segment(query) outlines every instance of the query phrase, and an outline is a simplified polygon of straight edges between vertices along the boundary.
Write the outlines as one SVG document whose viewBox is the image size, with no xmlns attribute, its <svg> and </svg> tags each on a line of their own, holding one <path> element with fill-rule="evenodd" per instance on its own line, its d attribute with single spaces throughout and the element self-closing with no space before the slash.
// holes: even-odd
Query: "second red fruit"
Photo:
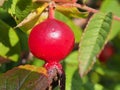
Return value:
<svg viewBox="0 0 120 90">
<path fill-rule="evenodd" d="M 74 35 L 71 29 L 64 23 L 58 20 L 54 19 L 52 19 L 48 18 L 48 19 L 41 23 L 35 26 L 32 30 L 29 37 L 29 46 L 30 50 L 33 54 L 35 56 L 39 58 L 44 60 L 49 63 L 54 62 L 58 62 L 63 59 L 70 53 L 73 48 L 74 44 Z"/>
<path fill-rule="evenodd" d="M 105 63 L 114 53 L 114 49 L 112 45 L 109 43 L 107 44 L 106 44 L 104 48 L 101 52 L 98 58 L 99 58 L 100 61 Z"/>
</svg>

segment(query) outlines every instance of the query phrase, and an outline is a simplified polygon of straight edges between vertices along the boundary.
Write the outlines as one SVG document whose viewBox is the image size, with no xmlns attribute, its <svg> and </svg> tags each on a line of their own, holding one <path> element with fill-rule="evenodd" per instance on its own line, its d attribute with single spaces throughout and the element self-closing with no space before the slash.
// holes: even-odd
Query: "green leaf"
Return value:
<svg viewBox="0 0 120 90">
<path fill-rule="evenodd" d="M 81 35 L 82 33 L 82 29 L 74 24 L 72 21 L 73 20 L 71 20 L 59 12 L 56 12 L 55 15 L 56 18 L 64 22 L 73 30 L 75 37 L 75 42 L 79 42 L 80 40 Z"/>
<path fill-rule="evenodd" d="M 9 1 L 6 1 L 3 7 L 3 8 L 7 10 L 15 20 L 16 21 L 18 25 L 17 24 L 16 28 L 19 27 L 25 32 L 29 30 L 31 30 L 31 28 L 35 25 L 40 22 L 40 18 L 41 18 L 40 16 L 44 10 L 48 5 L 48 3 L 36 3 L 32 1 L 34 0 L 13 0 L 15 1 L 11 0 L 7 0 Z"/>
<path fill-rule="evenodd" d="M 81 77 L 85 75 L 92 67 L 93 63 L 95 62 L 96 56 L 100 52 L 106 41 L 109 33 L 110 31 L 111 24 L 112 18 L 112 14 L 110 13 L 105 14 L 101 13 L 96 13 L 90 20 L 86 28 L 84 33 L 83 34 L 81 38 L 81 41 L 79 45 L 80 49 L 79 47 L 79 65 L 80 63 L 79 68 L 79 72 Z"/>
<path fill-rule="evenodd" d="M 15 7 L 15 14 L 16 20 L 17 22 L 21 22 L 25 17 L 27 17 L 28 14 L 33 10 L 33 6 L 34 6 L 32 2 L 32 0 L 18 0 L 18 1 Z"/>
<path fill-rule="evenodd" d="M 17 61 L 19 59 L 20 53 L 21 49 L 20 51 L 20 46 L 19 39 L 16 33 L 13 28 L 12 28 L 6 24 L 1 20 L 0 21 L 0 56 L 4 57 L 5 58 L 9 59 L 13 61 Z"/>
<path fill-rule="evenodd" d="M 4 9 L 8 11 L 11 15 L 15 15 L 16 3 L 17 5 L 18 0 L 8 0 L 4 2 L 3 7 Z"/>
<path fill-rule="evenodd" d="M 23 52 L 26 51 L 24 52 L 29 52 L 28 43 L 28 35 L 21 30 L 17 29 L 16 32 L 19 38 L 19 42 L 21 47 L 21 51 Z"/>
<path fill-rule="evenodd" d="M 3 6 L 3 8 L 7 10 L 15 20 L 19 23 L 26 17 L 27 17 L 27 16 L 31 11 L 36 9 L 37 8 L 42 4 L 40 3 L 33 3 L 32 0 L 9 0 L 5 1 L 5 2 Z"/>
<path fill-rule="evenodd" d="M 48 83 L 47 72 L 45 68 L 40 67 L 38 68 L 31 65 L 24 65 L 26 66 L 22 66 L 16 67 L 11 70 L 10 70 L 5 73 L 1 75 L 0 76 L 0 90 L 44 90 L 48 87 Z"/>
<path fill-rule="evenodd" d="M 45 61 L 43 60 L 37 59 L 39 58 L 34 57 L 32 62 L 30 63 L 33 65 L 39 67 L 44 65 L 45 63 Z"/>
<path fill-rule="evenodd" d="M 104 0 L 104 1 L 101 6 L 100 10 L 103 12 L 111 12 L 115 15 L 119 16 L 120 18 L 120 6 L 118 0 Z M 119 32 L 120 34 L 120 22 L 115 20 L 113 20 L 113 21 L 110 34 L 109 36 L 109 40 L 113 39 L 116 35 L 118 35 Z"/>
<path fill-rule="evenodd" d="M 66 90 L 94 90 L 93 84 L 94 85 L 91 81 L 90 81 L 88 76 L 84 77 L 85 78 L 80 78 L 78 71 L 78 59 L 77 61 L 78 57 L 77 59 L 78 53 L 78 51 L 75 51 L 73 52 L 67 57 L 63 63 L 64 69 L 65 69 L 66 77 Z"/>
<path fill-rule="evenodd" d="M 98 84 L 95 84 L 94 88 L 96 89 L 94 90 L 103 90 L 104 89 L 102 85 Z"/>
<path fill-rule="evenodd" d="M 78 54 L 78 51 L 75 51 L 73 52 L 65 59 L 64 64 L 65 62 L 65 66 L 66 80 L 66 90 L 73 90 L 71 89 L 76 90 L 80 90 L 82 87 L 82 82 L 79 76 L 78 71 L 78 62 L 77 58 Z"/>
<path fill-rule="evenodd" d="M 75 7 L 68 7 L 57 5 L 56 10 L 60 12 L 66 16 L 72 18 L 84 18 L 88 16 L 88 13 L 86 12 L 81 12 Z"/>
<path fill-rule="evenodd" d="M 28 16 L 23 19 L 16 27 L 22 27 L 23 30 L 26 31 L 30 29 L 37 23 L 38 23 L 40 16 L 45 9 L 48 5 L 48 3 L 44 3 L 46 4 L 41 4 L 40 7 L 39 7 L 30 13 L 29 12 Z"/>
<path fill-rule="evenodd" d="M 12 17 L 7 11 L 2 8 L 0 8 L 0 19 L 6 23 L 10 26 L 12 27 L 16 25 L 16 23 L 14 19 Z"/>
</svg>

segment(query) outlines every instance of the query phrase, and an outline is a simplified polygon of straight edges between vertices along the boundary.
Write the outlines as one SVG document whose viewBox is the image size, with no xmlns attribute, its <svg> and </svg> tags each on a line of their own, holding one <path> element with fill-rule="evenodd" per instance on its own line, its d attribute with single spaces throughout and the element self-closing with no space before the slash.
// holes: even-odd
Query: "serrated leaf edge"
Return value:
<svg viewBox="0 0 120 90">
<path fill-rule="evenodd" d="M 96 59 L 94 59 L 90 66 L 89 66 L 87 71 L 85 72 L 80 72 L 81 68 L 80 70 L 81 66 L 80 68 L 81 61 L 79 59 L 80 56 L 78 56 L 79 66 L 79 73 L 81 77 L 85 76 L 91 69 L 94 64 L 96 61 Z M 81 38 L 80 42 L 81 41 L 82 41 L 84 35 L 86 31 L 86 27 L 87 28 L 89 24 L 92 19 L 93 16 L 94 18 L 95 13 L 90 19 L 87 25 L 86 26 L 85 30 L 82 35 Z M 104 18 L 108 15 L 109 14 L 107 14 L 106 13 Z M 107 42 L 106 40 L 104 43 L 104 46 Z M 79 48 L 81 47 L 81 43 L 79 44 Z M 103 24 L 104 23 L 102 23 L 100 27 L 102 27 Z M 80 48 L 78 51 L 78 53 L 80 53 Z M 104 19 L 101 21 L 104 22 L 105 19 Z M 97 41 L 98 36 L 96 39 Z M 96 58 L 95 56 L 94 58 Z M 108 37 L 108 36 L 107 35 L 107 37 Z M 94 47 L 93 46 L 93 48 L 94 48 Z M 102 48 L 103 48 L 103 47 L 102 46 Z M 98 54 L 99 54 L 99 53 L 98 52 Z"/>
</svg>

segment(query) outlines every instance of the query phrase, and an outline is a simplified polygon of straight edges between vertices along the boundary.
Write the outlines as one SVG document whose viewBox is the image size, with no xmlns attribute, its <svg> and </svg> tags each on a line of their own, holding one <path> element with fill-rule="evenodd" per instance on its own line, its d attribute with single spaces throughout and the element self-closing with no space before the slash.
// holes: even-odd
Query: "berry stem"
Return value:
<svg viewBox="0 0 120 90">
<path fill-rule="evenodd" d="M 60 89 L 61 90 L 65 90 L 65 79 L 66 81 L 65 73 L 63 69 L 61 64 L 57 62 L 54 62 L 50 63 L 45 63 L 44 67 L 46 68 L 48 72 L 48 78 L 49 76 L 48 80 L 49 78 L 49 84 L 53 86 L 54 87 L 56 86 L 54 85 L 59 85 Z M 53 89 L 52 88 L 52 90 L 53 90 Z"/>
<path fill-rule="evenodd" d="M 53 1 L 49 3 L 49 14 L 48 18 L 54 19 L 52 18 L 54 18 L 54 14 L 55 4 Z"/>
</svg>

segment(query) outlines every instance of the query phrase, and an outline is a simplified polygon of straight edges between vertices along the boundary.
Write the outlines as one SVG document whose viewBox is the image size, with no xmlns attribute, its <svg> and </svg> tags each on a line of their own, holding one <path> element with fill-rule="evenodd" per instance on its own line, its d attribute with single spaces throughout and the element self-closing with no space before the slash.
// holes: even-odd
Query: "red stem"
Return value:
<svg viewBox="0 0 120 90">
<path fill-rule="evenodd" d="M 54 17 L 54 12 L 55 6 L 54 2 L 50 2 L 49 7 L 49 13 L 48 18 L 53 19 Z"/>
</svg>

